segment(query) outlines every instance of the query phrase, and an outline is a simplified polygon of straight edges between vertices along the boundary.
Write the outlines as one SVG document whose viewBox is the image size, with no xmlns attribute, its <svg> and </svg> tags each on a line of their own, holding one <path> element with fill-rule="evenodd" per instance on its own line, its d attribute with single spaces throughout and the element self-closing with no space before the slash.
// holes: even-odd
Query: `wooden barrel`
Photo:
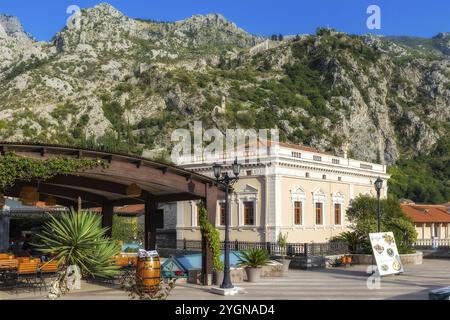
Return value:
<svg viewBox="0 0 450 320">
<path fill-rule="evenodd" d="M 137 269 L 136 276 L 138 281 L 143 283 L 144 287 L 151 288 L 159 285 L 161 281 L 161 267 L 160 260 L 158 256 L 154 257 L 139 258 L 137 264 Z"/>
</svg>

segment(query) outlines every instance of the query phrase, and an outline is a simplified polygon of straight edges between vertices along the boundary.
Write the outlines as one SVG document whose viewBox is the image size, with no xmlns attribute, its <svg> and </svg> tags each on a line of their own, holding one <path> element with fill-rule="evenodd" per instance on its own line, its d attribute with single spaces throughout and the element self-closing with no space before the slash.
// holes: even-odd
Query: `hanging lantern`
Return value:
<svg viewBox="0 0 450 320">
<path fill-rule="evenodd" d="M 6 199 L 3 194 L 0 194 L 0 209 L 3 209 L 6 203 Z"/>
<path fill-rule="evenodd" d="M 57 204 L 56 198 L 53 196 L 49 196 L 46 200 L 46 206 L 51 207 L 56 206 Z"/>
<path fill-rule="evenodd" d="M 34 206 L 39 200 L 39 196 L 38 189 L 35 187 L 23 187 L 20 193 L 20 199 L 23 205 Z"/>
<path fill-rule="evenodd" d="M 136 198 L 141 196 L 142 192 L 141 188 L 136 184 L 134 183 L 127 187 L 126 193 L 128 197 Z"/>
</svg>

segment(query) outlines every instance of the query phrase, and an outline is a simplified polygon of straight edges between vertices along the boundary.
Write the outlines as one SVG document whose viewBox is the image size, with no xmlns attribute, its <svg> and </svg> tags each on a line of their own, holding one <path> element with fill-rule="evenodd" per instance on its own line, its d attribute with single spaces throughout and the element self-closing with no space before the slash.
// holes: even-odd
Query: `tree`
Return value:
<svg viewBox="0 0 450 320">
<path fill-rule="evenodd" d="M 274 33 L 271 37 L 272 42 L 273 41 L 277 41 L 278 39 L 277 35 L 275 34 Z"/>
<path fill-rule="evenodd" d="M 396 165 L 388 167 L 388 173 L 392 175 L 388 182 L 390 193 L 400 198 L 407 198 L 418 203 L 429 203 L 440 204 L 450 200 L 450 156 L 450 137 L 443 137 L 437 143 L 433 150 L 427 156 L 421 155 L 409 159 L 403 158 L 397 161 Z"/>
<path fill-rule="evenodd" d="M 213 258 L 212 256 L 213 267 L 218 271 L 224 271 L 224 265 L 221 259 L 221 249 L 220 234 L 218 230 L 208 221 L 207 211 L 204 203 L 202 202 L 200 205 L 200 211 L 199 209 L 200 217 L 199 216 L 201 232 L 202 236 L 206 238 L 208 245 L 212 252 Z"/>
<path fill-rule="evenodd" d="M 112 239 L 119 241 L 123 241 L 125 243 L 131 243 L 137 241 L 142 243 L 143 237 L 143 226 L 137 223 L 137 218 L 122 217 L 115 215 L 113 218 Z"/>
<path fill-rule="evenodd" d="M 386 232 L 393 232 L 395 237 L 398 248 L 400 253 L 409 253 L 414 252 L 412 245 L 417 239 L 417 235 L 412 220 L 404 214 L 397 199 L 393 197 L 389 197 L 386 199 L 381 199 L 381 206 L 382 215 L 381 226 L 381 231 Z M 347 216 L 350 222 L 353 224 L 352 229 L 357 233 L 364 236 L 365 240 L 368 241 L 368 234 L 377 232 L 377 199 L 366 195 L 363 195 L 351 201 L 350 207 L 347 211 Z"/>
<path fill-rule="evenodd" d="M 53 282 L 49 297 L 57 298 L 61 295 L 70 291 L 70 287 L 67 286 L 68 279 L 71 275 L 69 270 L 80 269 L 82 276 L 105 277 L 112 277 L 118 274 L 119 269 L 112 264 L 114 256 L 120 253 L 120 246 L 106 236 L 107 229 L 101 227 L 101 216 L 95 213 L 76 211 L 72 209 L 69 213 L 64 213 L 60 216 L 50 216 L 50 220 L 44 227 L 41 233 L 37 235 L 39 241 L 34 245 L 43 253 L 51 256 L 53 261 L 57 261 L 60 269 L 56 280 Z"/>
<path fill-rule="evenodd" d="M 283 41 L 284 37 L 282 34 L 279 34 L 278 37 L 278 41 Z"/>
</svg>

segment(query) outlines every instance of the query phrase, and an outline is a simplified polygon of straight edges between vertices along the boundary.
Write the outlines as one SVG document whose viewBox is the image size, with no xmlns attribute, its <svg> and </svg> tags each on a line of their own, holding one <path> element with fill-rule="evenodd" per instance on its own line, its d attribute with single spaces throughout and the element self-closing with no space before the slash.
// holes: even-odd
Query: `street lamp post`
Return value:
<svg viewBox="0 0 450 320">
<path fill-rule="evenodd" d="M 382 179 L 379 176 L 375 182 L 375 188 L 377 192 L 378 204 L 378 232 L 381 232 L 381 220 L 382 216 L 381 215 L 381 206 L 380 199 L 381 191 L 383 183 Z"/>
<path fill-rule="evenodd" d="M 223 167 L 219 164 L 213 164 L 213 172 L 217 182 L 224 185 L 226 190 L 225 214 L 225 242 L 224 273 L 224 277 L 223 282 L 221 286 L 222 289 L 230 289 L 234 288 L 234 287 L 231 281 L 230 271 L 229 242 L 230 213 L 229 198 L 229 194 L 232 186 L 239 178 L 241 166 L 236 159 L 232 166 L 234 177 L 230 177 L 226 171 L 223 178 L 221 178 L 222 172 Z"/>
</svg>

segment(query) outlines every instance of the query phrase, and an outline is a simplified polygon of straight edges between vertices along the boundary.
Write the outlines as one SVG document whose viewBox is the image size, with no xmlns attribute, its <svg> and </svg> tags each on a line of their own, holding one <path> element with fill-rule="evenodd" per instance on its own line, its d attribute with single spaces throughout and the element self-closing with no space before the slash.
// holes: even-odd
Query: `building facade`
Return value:
<svg viewBox="0 0 450 320">
<path fill-rule="evenodd" d="M 413 220 L 417 234 L 419 240 L 440 239 L 450 239 L 450 206 L 446 205 L 423 205 L 410 202 L 401 204 L 403 212 Z"/>
<path fill-rule="evenodd" d="M 387 197 L 387 181 L 390 177 L 386 173 L 386 165 L 369 163 L 323 153 L 308 147 L 279 143 L 269 147 L 262 158 L 248 150 L 245 161 L 242 165 L 239 181 L 234 185 L 234 189 L 230 197 L 231 203 L 231 223 L 230 240 L 257 242 L 275 242 L 280 232 L 288 235 L 288 242 L 324 242 L 348 229 L 349 223 L 345 214 L 351 200 L 362 194 L 376 196 L 374 183 L 378 176 L 383 179 L 382 197 Z M 177 239 L 196 240 L 201 239 L 198 217 L 198 201 L 190 201 L 177 203 Z M 198 158 L 180 165 L 186 168 L 213 178 L 212 165 Z M 218 201 L 217 208 L 216 227 L 220 230 L 223 238 L 225 226 L 225 201 Z M 231 166 L 224 166 L 224 170 L 232 175 Z"/>
</svg>

